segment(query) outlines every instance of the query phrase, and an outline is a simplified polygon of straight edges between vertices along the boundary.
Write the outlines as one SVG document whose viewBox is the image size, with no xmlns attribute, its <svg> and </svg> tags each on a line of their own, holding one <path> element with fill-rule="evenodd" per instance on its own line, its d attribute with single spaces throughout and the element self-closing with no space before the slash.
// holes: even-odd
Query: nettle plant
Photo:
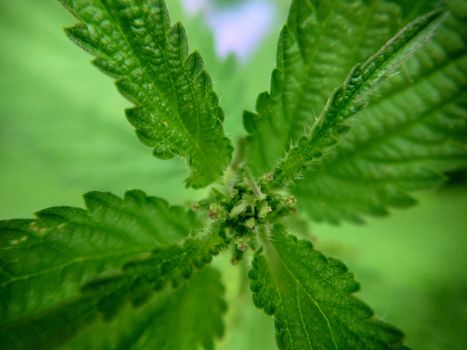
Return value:
<svg viewBox="0 0 467 350">
<path fill-rule="evenodd" d="M 172 26 L 163 0 L 61 0 L 63 4 L 80 22 L 65 31 L 72 40 L 96 57 L 92 63 L 114 78 L 119 91 L 136 106 L 125 111 L 139 138 L 162 160 L 176 156 L 186 160 L 192 171 L 185 184 L 193 189 L 211 186 L 205 199 L 186 207 L 169 205 L 166 201 L 134 189 L 121 198 L 109 193 L 91 192 L 84 195 L 87 208 L 55 207 L 39 211 L 36 219 L 0 221 L 0 348 L 5 349 L 49 349 L 58 347 L 74 349 L 213 349 L 216 339 L 224 334 L 223 317 L 226 307 L 220 273 L 208 264 L 218 253 L 232 254 L 232 263 L 246 264 L 254 304 L 274 318 L 277 345 L 281 349 L 403 349 L 403 334 L 398 329 L 375 318 L 371 309 L 353 295 L 360 287 L 342 262 L 318 253 L 308 239 L 297 239 L 299 214 L 316 220 L 361 222 L 366 215 L 385 215 L 389 207 L 407 207 L 415 202 L 407 193 L 441 183 L 444 172 L 467 164 L 466 70 L 467 2 L 454 0 L 442 5 L 428 1 L 352 0 L 346 1 L 294 0 L 279 39 L 276 68 L 272 74 L 270 91 L 258 95 L 257 112 L 244 113 L 244 125 L 249 135 L 240 141 L 235 153 L 223 130 L 224 115 L 199 52 L 189 53 L 186 34 L 180 22 Z"/>
</svg>

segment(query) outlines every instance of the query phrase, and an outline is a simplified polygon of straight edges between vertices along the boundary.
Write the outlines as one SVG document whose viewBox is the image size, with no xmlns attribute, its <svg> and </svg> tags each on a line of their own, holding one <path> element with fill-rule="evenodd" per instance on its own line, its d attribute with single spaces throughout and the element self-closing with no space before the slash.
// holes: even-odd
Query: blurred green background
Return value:
<svg viewBox="0 0 467 350">
<path fill-rule="evenodd" d="M 203 196 L 203 192 L 184 189 L 186 167 L 180 160 L 161 161 L 152 157 L 150 149 L 139 143 L 124 117 L 123 109 L 130 106 L 116 91 L 111 80 L 89 64 L 91 58 L 68 40 L 61 28 L 74 22 L 55 0 L 1 0 L 0 9 L 0 219 L 15 217 L 30 217 L 32 212 L 53 205 L 67 205 L 82 206 L 81 194 L 90 190 L 111 191 L 120 195 L 126 190 L 136 188 L 180 204 Z M 383 319 L 396 325 L 406 332 L 408 345 L 416 349 L 467 349 L 467 186 L 462 182 L 416 195 L 421 204 L 411 210 L 394 212 L 390 218 L 370 220 L 363 226 L 311 224 L 313 239 L 319 249 L 346 262 L 363 286 L 359 296 L 369 303 Z M 245 62 L 239 63 L 232 57 L 221 60 L 216 58 L 213 36 L 204 21 L 202 11 L 195 16 L 186 16 L 177 1 L 169 0 L 172 18 L 184 20 L 191 46 L 202 52 L 226 113 L 226 133 L 234 140 L 242 135 L 241 115 L 242 109 L 253 109 L 257 93 L 268 89 L 270 72 L 274 65 L 275 43 L 289 1 L 270 1 L 277 11 L 268 34 Z M 219 347 L 224 350 L 253 349 L 274 349 L 273 321 L 252 306 L 248 288 L 242 281 L 244 270 L 230 267 L 226 256 L 215 263 L 224 270 L 230 308 L 226 318 L 227 332 Z M 234 1 L 220 1 L 225 6 L 231 6 Z"/>
</svg>

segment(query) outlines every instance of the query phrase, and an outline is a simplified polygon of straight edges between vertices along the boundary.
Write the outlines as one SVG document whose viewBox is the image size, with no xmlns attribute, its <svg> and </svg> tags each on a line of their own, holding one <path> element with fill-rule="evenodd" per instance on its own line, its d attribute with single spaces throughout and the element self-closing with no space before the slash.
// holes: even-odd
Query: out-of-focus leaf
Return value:
<svg viewBox="0 0 467 350">
<path fill-rule="evenodd" d="M 146 197 L 141 191 L 131 191 L 122 199 L 107 193 L 88 193 L 85 197 L 88 210 L 68 207 L 58 207 L 46 209 L 38 213 L 36 220 L 16 220 L 0 221 L 0 347 L 7 349 L 36 349 L 53 348 L 75 335 L 77 331 L 87 326 L 101 314 L 107 319 L 113 318 L 129 299 L 135 306 L 143 303 L 151 294 L 152 290 L 161 288 L 171 281 L 174 285 L 191 276 L 192 271 L 205 265 L 217 254 L 224 244 L 223 240 L 215 229 L 201 237 L 187 237 L 199 228 L 193 215 L 179 207 L 169 207 L 165 201 L 154 197 Z M 182 244 L 176 246 L 172 242 L 183 238 Z"/>
<path fill-rule="evenodd" d="M 452 0 L 449 7 L 451 13 L 432 42 L 404 65 L 398 73 L 380 87 L 371 99 L 367 108 L 359 112 L 349 133 L 341 138 L 337 147 L 322 163 L 317 165 L 294 190 L 299 200 L 300 207 L 314 219 L 335 222 L 342 220 L 361 221 L 364 215 L 385 216 L 388 207 L 404 208 L 416 202 L 407 193 L 435 185 L 443 181 L 443 172 L 456 169 L 467 164 L 467 50 L 467 32 L 464 24 L 467 17 L 467 2 L 460 0 Z"/>
<path fill-rule="evenodd" d="M 100 321 L 91 328 L 80 334 L 62 349 L 120 349 L 143 350 L 147 349 L 170 350 L 174 349 L 187 350 L 197 350 L 201 348 L 208 350 L 212 350 L 214 339 L 222 336 L 224 331 L 222 316 L 226 309 L 226 305 L 223 296 L 224 292 L 219 273 L 210 267 L 196 273 L 187 281 L 175 291 L 163 291 L 155 296 L 144 305 L 137 308 L 126 307 L 119 313 L 115 319 L 109 322 Z"/>
</svg>

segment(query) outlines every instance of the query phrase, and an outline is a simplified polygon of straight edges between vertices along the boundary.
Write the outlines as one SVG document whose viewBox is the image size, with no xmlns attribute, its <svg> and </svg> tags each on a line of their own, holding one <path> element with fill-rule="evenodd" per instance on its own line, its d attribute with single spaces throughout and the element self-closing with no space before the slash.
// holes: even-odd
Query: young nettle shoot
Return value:
<svg viewBox="0 0 467 350">
<path fill-rule="evenodd" d="M 270 91 L 259 94 L 255 112 L 244 112 L 243 121 L 246 132 L 235 149 L 224 131 L 224 113 L 200 53 L 189 50 L 187 36 L 181 23 L 171 23 L 164 0 L 60 0 L 66 9 L 77 19 L 77 24 L 65 30 L 69 38 L 93 56 L 93 64 L 113 78 L 119 91 L 133 106 L 124 112 L 139 138 L 159 159 L 182 159 L 190 170 L 185 186 L 196 189 L 207 188 L 205 198 L 185 206 L 170 205 L 166 200 L 133 189 L 122 197 L 106 192 L 85 193 L 85 209 L 62 206 L 39 211 L 34 219 L 0 221 L 0 348 L 9 350 L 46 349 L 104 349 L 211 350 L 230 335 L 224 320 L 229 317 L 223 286 L 225 280 L 216 265 L 210 265 L 216 255 L 230 254 L 231 263 L 249 271 L 243 276 L 251 291 L 254 304 L 273 318 L 278 349 L 296 350 L 405 349 L 402 331 L 377 318 L 369 307 L 353 295 L 360 286 L 342 262 L 317 252 L 307 236 L 309 220 L 363 222 L 366 216 L 385 215 L 390 208 L 403 208 L 415 203 L 409 193 L 441 183 L 444 173 L 467 165 L 466 54 L 467 33 L 465 23 L 467 4 L 464 0 L 432 1 L 415 0 L 410 9 L 400 0 L 293 0 L 278 42 L 276 67 L 272 73 Z"/>
</svg>

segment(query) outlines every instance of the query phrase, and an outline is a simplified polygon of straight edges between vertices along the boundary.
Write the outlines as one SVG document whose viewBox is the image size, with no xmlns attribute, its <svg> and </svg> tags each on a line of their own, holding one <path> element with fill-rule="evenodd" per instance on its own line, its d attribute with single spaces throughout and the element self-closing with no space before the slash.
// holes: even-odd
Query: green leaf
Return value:
<svg viewBox="0 0 467 350">
<path fill-rule="evenodd" d="M 324 350 L 337 349 L 347 350 L 368 349 L 406 349 L 402 344 L 403 334 L 394 327 L 373 318 L 373 310 L 352 295 L 360 287 L 342 262 L 325 256 L 314 250 L 311 242 L 297 239 L 293 236 L 287 234 L 282 226 L 276 225 L 268 236 L 263 237 L 264 252 L 256 254 L 249 276 L 251 280 L 254 304 L 275 318 L 276 340 L 280 349 L 320 349 Z"/>
<path fill-rule="evenodd" d="M 196 273 L 187 281 L 175 291 L 162 291 L 141 307 L 136 309 L 128 306 L 122 310 L 116 318 L 110 322 L 101 321 L 75 338 L 63 348 L 68 349 L 123 349 L 196 350 L 201 346 L 206 350 L 212 350 L 214 337 L 221 337 L 223 333 L 222 315 L 226 309 L 226 305 L 223 299 L 223 289 L 218 272 L 209 267 Z"/>
<path fill-rule="evenodd" d="M 402 19 L 405 24 L 412 20 L 421 14 L 426 13 L 432 10 L 438 6 L 443 3 L 442 1 L 438 0 L 415 0 L 408 2 L 405 0 L 390 0 L 391 2 L 396 3 L 401 7 Z M 444 1 L 445 3 L 453 0 Z"/>
<path fill-rule="evenodd" d="M 423 45 L 430 40 L 444 19 L 443 12 L 438 10 L 429 13 L 416 19 L 405 27 L 364 63 L 353 67 L 343 85 L 331 96 L 322 112 L 313 125 L 278 163 L 272 173 L 272 187 L 279 187 L 290 184 L 294 180 L 302 176 L 331 148 L 336 145 L 339 139 L 349 128 L 348 122 L 357 112 L 363 108 L 368 96 L 382 79 L 389 75 L 419 49 Z"/>
<path fill-rule="evenodd" d="M 180 207 L 170 207 L 164 200 L 154 197 L 147 197 L 141 191 L 131 191 L 126 193 L 124 200 L 108 193 L 91 192 L 84 196 L 88 210 L 68 207 L 56 207 L 43 210 L 37 213 L 37 219 L 0 221 L 1 258 L 0 291 L 2 296 L 11 296 L 7 303 L 2 303 L 0 317 L 5 322 L 54 304 L 74 294 L 81 284 L 94 275 L 98 275 L 106 270 L 119 269 L 124 262 L 149 253 L 164 242 L 168 242 L 188 236 L 192 229 L 192 220 L 187 212 Z M 63 285 L 63 292 L 47 295 L 50 290 L 49 285 Z M 21 261 L 16 260 L 20 255 Z M 30 295 L 32 288 L 35 292 Z"/>
<path fill-rule="evenodd" d="M 11 349 L 38 349 L 56 347 L 102 315 L 106 319 L 111 319 L 129 299 L 135 306 L 143 303 L 151 294 L 151 290 L 163 288 L 170 280 L 176 286 L 191 275 L 194 268 L 199 268 L 210 261 L 225 244 L 215 227 L 209 233 L 197 238 L 186 237 L 198 226 L 191 214 L 179 207 L 169 207 L 165 201 L 154 197 L 146 197 L 141 191 L 129 191 L 123 200 L 110 194 L 93 192 L 85 195 L 88 210 L 65 207 L 50 208 L 39 212 L 37 219 L 0 221 L 0 347 Z M 183 245 L 173 245 L 171 241 L 181 237 L 185 238 Z"/>
<path fill-rule="evenodd" d="M 356 116 L 358 121 L 340 141 L 336 149 L 310 173 L 294 189 L 300 207 L 314 219 L 335 222 L 342 220 L 361 222 L 363 215 L 381 216 L 387 214 L 390 207 L 403 208 L 416 203 L 407 193 L 438 184 L 443 180 L 443 172 L 467 166 L 467 33 L 465 29 L 465 21 L 467 17 L 467 2 L 458 0 L 449 2 L 451 13 L 433 41 L 402 66 L 401 73 L 392 77 L 379 88 L 371 99 L 368 107 Z"/>
<path fill-rule="evenodd" d="M 165 160 L 171 158 L 176 154 L 188 160 L 193 173 L 187 180 L 187 185 L 197 188 L 207 186 L 220 175 L 230 159 L 232 148 L 229 140 L 224 136 L 222 124 L 224 117 L 217 95 L 213 92 L 211 79 L 203 67 L 203 60 L 197 52 L 189 54 L 187 39 L 183 26 L 179 23 L 172 26 L 163 0 L 60 0 L 64 5 L 81 23 L 67 29 L 68 36 L 81 47 L 95 56 L 94 64 L 106 73 L 117 79 L 117 86 L 120 92 L 137 107 L 125 111 L 128 119 L 135 128 L 142 143 L 154 148 L 154 155 Z"/>
<path fill-rule="evenodd" d="M 389 39 L 399 28 L 400 17 L 398 5 L 385 1 L 378 0 L 362 1 L 341 1 L 293 0 L 287 22 L 280 35 L 277 52 L 277 67 L 272 75 L 270 92 L 261 93 L 257 101 L 257 114 L 249 112 L 244 113 L 244 126 L 250 134 L 248 163 L 256 175 L 260 175 L 270 170 L 276 164 L 277 159 L 285 155 L 291 144 L 295 143 L 302 135 L 306 127 L 313 124 L 331 94 L 345 79 L 350 69 L 356 64 L 365 61 Z"/>
</svg>

